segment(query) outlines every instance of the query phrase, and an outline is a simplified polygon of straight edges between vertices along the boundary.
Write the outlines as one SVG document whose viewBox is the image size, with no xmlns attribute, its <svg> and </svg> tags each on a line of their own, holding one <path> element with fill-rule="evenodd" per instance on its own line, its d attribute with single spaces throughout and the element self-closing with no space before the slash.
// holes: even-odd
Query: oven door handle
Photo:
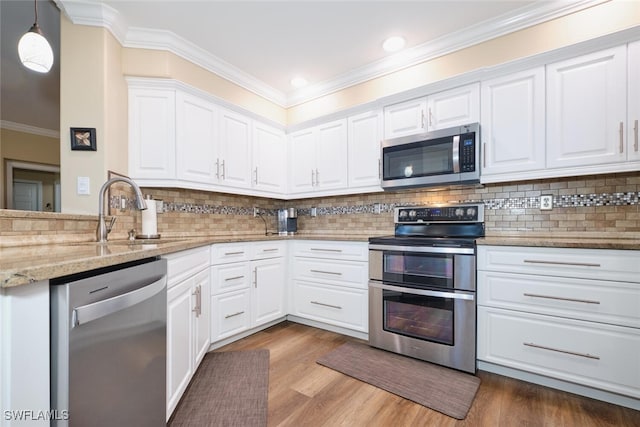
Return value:
<svg viewBox="0 0 640 427">
<path fill-rule="evenodd" d="M 458 246 L 453 247 L 437 246 L 402 246 L 378 244 L 369 244 L 369 249 L 372 250 L 391 251 L 406 252 L 431 253 L 452 254 L 466 254 L 471 255 L 475 254 L 475 248 L 465 248 Z"/>
<path fill-rule="evenodd" d="M 380 289 L 418 295 L 435 297 L 456 299 L 473 301 L 475 298 L 475 293 L 447 292 L 410 288 L 402 287 L 379 283 L 369 282 L 369 286 Z"/>
</svg>

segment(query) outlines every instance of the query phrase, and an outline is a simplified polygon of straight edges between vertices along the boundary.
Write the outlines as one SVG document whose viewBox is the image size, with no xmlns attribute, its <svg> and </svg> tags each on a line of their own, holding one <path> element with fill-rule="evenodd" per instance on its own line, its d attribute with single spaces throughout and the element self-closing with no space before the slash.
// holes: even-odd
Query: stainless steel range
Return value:
<svg viewBox="0 0 640 427">
<path fill-rule="evenodd" d="M 446 206 L 404 207 L 396 208 L 394 214 L 395 236 L 369 238 L 369 345 L 471 373 L 476 373 L 476 244 L 475 239 L 484 235 L 484 204 L 463 204 Z"/>
</svg>

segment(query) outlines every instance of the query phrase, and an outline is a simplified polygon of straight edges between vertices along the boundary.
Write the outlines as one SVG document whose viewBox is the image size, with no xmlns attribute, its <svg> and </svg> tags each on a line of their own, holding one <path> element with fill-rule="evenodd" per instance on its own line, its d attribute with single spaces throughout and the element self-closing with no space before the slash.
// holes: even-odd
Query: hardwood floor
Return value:
<svg viewBox="0 0 640 427">
<path fill-rule="evenodd" d="M 227 351 L 266 348 L 270 350 L 269 427 L 282 426 L 399 426 L 492 426 L 536 426 L 573 427 L 608 426 L 623 427 L 640 426 L 640 412 L 633 410 L 482 371 L 478 373 L 482 383 L 466 419 L 459 421 L 315 363 L 317 358 L 349 340 L 359 341 L 350 337 L 290 322 L 285 322 L 216 350 Z"/>
</svg>

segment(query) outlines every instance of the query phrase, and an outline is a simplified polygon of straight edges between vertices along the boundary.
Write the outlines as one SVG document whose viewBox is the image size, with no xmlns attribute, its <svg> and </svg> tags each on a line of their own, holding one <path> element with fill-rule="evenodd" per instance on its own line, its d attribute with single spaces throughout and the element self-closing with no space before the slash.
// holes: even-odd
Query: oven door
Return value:
<svg viewBox="0 0 640 427">
<path fill-rule="evenodd" d="M 393 284 L 369 281 L 369 344 L 379 348 L 472 373 L 476 372 L 476 304 L 474 292 L 407 288 Z"/>
</svg>

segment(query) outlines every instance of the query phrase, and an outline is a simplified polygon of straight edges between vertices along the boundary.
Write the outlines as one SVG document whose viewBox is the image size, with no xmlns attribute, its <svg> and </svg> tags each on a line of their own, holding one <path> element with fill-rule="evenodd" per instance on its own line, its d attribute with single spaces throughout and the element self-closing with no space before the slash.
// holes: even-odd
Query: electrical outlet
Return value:
<svg viewBox="0 0 640 427">
<path fill-rule="evenodd" d="M 253 216 L 256 217 L 260 215 L 260 209 L 258 207 L 254 207 L 253 210 Z"/>
<path fill-rule="evenodd" d="M 373 207 L 374 214 L 380 214 L 381 212 L 381 204 L 379 203 L 375 203 Z"/>
<path fill-rule="evenodd" d="M 543 210 L 552 210 L 553 208 L 553 195 L 541 195 L 540 198 L 540 209 Z"/>
<path fill-rule="evenodd" d="M 310 216 L 312 217 L 316 217 L 317 215 L 317 208 L 315 207 L 311 207 L 310 210 Z"/>
</svg>

